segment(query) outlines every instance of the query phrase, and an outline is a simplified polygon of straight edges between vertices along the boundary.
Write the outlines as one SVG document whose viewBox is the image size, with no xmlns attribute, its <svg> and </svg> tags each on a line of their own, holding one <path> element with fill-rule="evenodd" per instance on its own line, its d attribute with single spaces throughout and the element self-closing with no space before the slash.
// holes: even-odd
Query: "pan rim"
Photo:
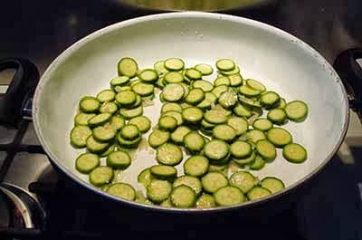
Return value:
<svg viewBox="0 0 362 240">
<path fill-rule="evenodd" d="M 213 213 L 221 211 L 242 209 L 259 205 L 283 196 L 300 186 L 305 182 L 310 180 L 321 171 L 337 152 L 346 135 L 349 123 L 349 104 L 347 94 L 340 78 L 333 68 L 322 55 L 313 48 L 298 38 L 280 29 L 270 25 L 253 20 L 241 17 L 218 13 L 194 12 L 174 12 L 172 13 L 166 13 L 154 14 L 131 19 L 116 23 L 96 31 L 86 36 L 75 43 L 62 52 L 48 67 L 42 76 L 36 89 L 33 99 L 33 104 L 32 108 L 34 129 L 39 140 L 50 160 L 54 164 L 64 173 L 74 181 L 87 189 L 96 193 L 108 199 L 130 206 L 148 210 L 165 212 L 188 213 Z M 53 153 L 44 138 L 42 129 L 40 128 L 39 115 L 39 103 L 43 87 L 51 78 L 49 77 L 57 66 L 65 60 L 77 50 L 89 42 L 98 37 L 116 30 L 125 27 L 151 20 L 159 20 L 172 19 L 174 18 L 200 18 L 217 19 L 247 25 L 258 28 L 294 42 L 300 48 L 311 56 L 324 67 L 324 71 L 329 71 L 331 79 L 334 79 L 342 91 L 345 110 L 344 124 L 337 143 L 317 168 L 286 188 L 282 191 L 271 195 L 265 198 L 259 200 L 247 202 L 239 205 L 206 209 L 199 209 L 195 208 L 189 209 L 167 208 L 154 205 L 148 205 L 129 201 L 114 197 L 94 187 L 90 184 L 79 179 L 76 175 L 69 171 Z"/>
</svg>

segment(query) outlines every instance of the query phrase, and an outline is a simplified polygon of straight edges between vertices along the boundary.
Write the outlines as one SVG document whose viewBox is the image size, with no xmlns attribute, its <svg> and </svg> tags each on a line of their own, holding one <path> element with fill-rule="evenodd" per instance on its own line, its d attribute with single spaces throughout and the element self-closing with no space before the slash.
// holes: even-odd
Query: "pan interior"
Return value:
<svg viewBox="0 0 362 240">
<path fill-rule="evenodd" d="M 35 97 L 34 118 L 40 139 L 52 157 L 54 162 L 71 175 L 84 181 L 88 181 L 86 176 L 75 171 L 75 158 L 81 151 L 73 149 L 69 143 L 69 135 L 80 97 L 87 95 L 94 95 L 99 91 L 109 87 L 109 81 L 116 76 L 116 65 L 119 59 L 126 56 L 135 58 L 142 68 L 151 67 L 155 61 L 172 57 L 183 58 L 189 67 L 199 62 L 213 64 L 218 58 L 233 58 L 241 68 L 241 73 L 244 78 L 252 78 L 263 82 L 268 88 L 281 94 L 288 101 L 302 98 L 309 106 L 309 117 L 302 123 L 289 122 L 285 127 L 293 134 L 294 142 L 303 144 L 308 151 L 308 160 L 302 164 L 292 164 L 283 159 L 279 149 L 277 159 L 262 170 L 253 172 L 261 178 L 265 176 L 275 176 L 280 178 L 289 186 L 298 182 L 326 162 L 338 144 L 344 132 L 346 123 L 347 106 L 344 91 L 337 76 L 331 68 L 318 54 L 303 43 L 285 33 L 257 22 L 223 15 L 195 13 L 175 13 L 154 16 L 115 25 L 97 32 L 74 45 L 54 61 L 42 78 Z M 133 162 L 130 168 L 119 174 L 119 180 L 129 182 L 138 187 L 136 180 L 138 173 L 147 166 L 156 164 L 154 152 L 147 144 L 147 133 L 139 149 L 135 152 Z M 154 127 L 159 116 L 160 106 L 157 98 L 154 105 L 145 108 L 145 115 L 151 118 Z"/>
</svg>

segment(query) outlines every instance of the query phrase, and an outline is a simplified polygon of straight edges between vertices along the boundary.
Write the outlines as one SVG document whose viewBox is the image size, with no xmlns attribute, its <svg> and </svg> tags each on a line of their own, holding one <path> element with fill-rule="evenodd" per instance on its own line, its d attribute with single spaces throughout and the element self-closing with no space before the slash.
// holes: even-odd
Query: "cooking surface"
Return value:
<svg viewBox="0 0 362 240">
<path fill-rule="evenodd" d="M 148 11 L 124 8 L 115 1 L 94 0 L 66 1 L 16 1 L 7 2 L 0 11 L 0 28 L 2 32 L 0 43 L 0 58 L 15 56 L 25 57 L 35 62 L 39 68 L 40 72 L 44 71 L 50 62 L 67 47 L 82 37 L 95 30 L 121 20 L 149 13 Z M 362 239 L 361 193 L 362 171 L 362 128 L 355 114 L 352 114 L 351 123 L 346 140 L 339 153 L 317 179 L 309 190 L 300 200 L 295 208 L 275 217 L 274 224 L 270 222 L 263 223 L 267 232 L 278 227 L 290 230 L 280 235 L 273 235 L 281 238 L 310 239 Z M 304 1 L 282 1 L 276 6 L 255 11 L 232 11 L 236 15 L 251 17 L 277 26 L 295 35 L 310 44 L 331 62 L 339 52 L 352 47 L 361 46 L 362 13 L 357 11 L 362 8 L 362 4 L 358 5 L 357 0 L 308 0 Z M 102 214 L 102 210 L 89 211 L 93 206 L 92 201 L 84 203 L 67 194 L 61 194 L 63 203 L 69 211 L 62 211 L 53 205 L 59 203 L 56 195 L 48 196 L 47 204 L 51 206 L 51 216 L 54 221 L 51 229 L 63 232 L 56 235 L 60 238 L 72 232 L 88 229 L 96 230 L 108 230 L 105 223 L 98 229 L 98 217 Z M 55 181 L 54 173 L 46 157 L 41 154 L 18 153 L 4 180 L 27 189 L 29 184 L 40 179 L 46 182 Z M 9 142 L 15 134 L 13 130 L 0 127 L 0 143 Z M 31 144 L 38 144 L 31 125 L 22 143 Z M 184 226 L 178 230 L 186 233 L 189 238 L 197 236 L 196 227 Z M 150 224 L 149 228 L 135 227 L 134 232 L 148 235 L 144 230 L 151 230 L 154 225 Z M 7 77 L 1 74 L 0 83 L 0 91 L 4 91 Z M 212 234 L 212 230 L 205 225 L 202 232 Z M 165 226 L 166 231 L 173 232 L 173 225 Z M 0 167 L 5 156 L 0 150 Z M 218 226 L 236 223 L 235 222 L 220 222 Z M 56 188 L 56 192 L 62 192 L 62 188 Z M 232 225 L 236 230 L 241 226 Z M 225 226 L 222 230 L 230 232 Z"/>
</svg>

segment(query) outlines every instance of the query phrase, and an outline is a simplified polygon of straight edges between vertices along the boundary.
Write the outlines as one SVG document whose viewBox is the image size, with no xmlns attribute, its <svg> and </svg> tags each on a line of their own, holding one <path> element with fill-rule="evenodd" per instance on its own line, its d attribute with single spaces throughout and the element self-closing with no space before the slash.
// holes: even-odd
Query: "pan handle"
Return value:
<svg viewBox="0 0 362 240">
<path fill-rule="evenodd" d="M 28 60 L 20 58 L 9 58 L 0 60 L 0 72 L 9 69 L 15 69 L 16 72 L 5 94 L 0 95 L 0 124 L 9 125 L 7 126 L 17 127 L 21 119 L 27 114 L 26 109 L 31 109 L 31 98 L 37 84 L 39 80 L 39 73 L 37 67 L 33 63 Z M 31 110 L 28 114 L 31 116 Z"/>
<path fill-rule="evenodd" d="M 343 52 L 339 54 L 335 60 L 333 65 L 335 69 L 339 75 L 346 89 L 351 109 L 357 113 L 362 122 L 362 68 L 357 61 L 358 59 L 362 59 L 362 48 L 353 48 L 355 49 L 350 49 Z"/>
</svg>

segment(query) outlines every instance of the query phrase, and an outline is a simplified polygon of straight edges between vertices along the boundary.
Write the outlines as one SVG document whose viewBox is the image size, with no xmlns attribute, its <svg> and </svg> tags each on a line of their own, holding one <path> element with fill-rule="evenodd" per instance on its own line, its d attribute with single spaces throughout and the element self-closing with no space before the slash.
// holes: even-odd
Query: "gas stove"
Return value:
<svg viewBox="0 0 362 240">
<path fill-rule="evenodd" d="M 234 237 L 236 235 L 242 238 L 303 239 L 353 240 L 362 239 L 362 212 L 361 207 L 362 189 L 362 128 L 357 115 L 352 112 L 350 126 L 346 139 L 339 152 L 299 199 L 289 207 L 275 215 L 257 219 L 246 219 L 236 213 L 214 220 L 198 218 L 194 221 L 188 222 L 183 221 L 181 216 L 166 219 L 154 212 L 143 213 L 138 210 L 125 209 L 116 213 L 112 211 L 112 206 L 103 206 L 97 197 L 69 181 L 54 169 L 37 139 L 30 119 L 22 119 L 17 128 L 0 125 L 0 239 L 103 239 L 116 236 L 123 237 L 183 239 Z M 69 45 L 81 37 L 92 31 L 114 22 L 131 17 L 146 14 L 145 10 L 125 9 L 113 3 L 90 1 L 82 9 L 81 5 L 87 2 L 59 1 L 63 8 L 56 10 L 47 3 L 35 4 L 24 3 L 23 7 L 29 10 L 19 22 L 19 29 L 14 27 L 7 41 L 3 38 L 0 42 L 8 48 L 0 52 L 0 59 L 8 55 L 27 57 L 36 62 L 41 73 L 52 59 Z M 251 13 L 234 11 L 233 14 L 247 16 L 276 25 L 295 34 L 315 47 L 328 59 L 332 62 L 337 52 L 353 46 L 362 46 L 359 42 L 350 36 L 340 22 L 339 3 L 335 0 L 325 3 L 321 0 L 306 2 L 304 7 L 297 3 L 292 4 L 278 5 L 274 9 Z M 10 73 L 0 74 L 0 94 L 6 92 Z M 14 39 L 25 29 L 26 33 L 25 43 Z M 325 36 L 324 26 L 332 28 L 332 35 Z M 301 14 L 309 11 L 313 9 L 310 19 L 306 19 Z M 50 18 L 45 21 L 46 17 L 37 17 L 43 13 Z M 304 18 L 303 28 L 299 23 Z M 289 13 L 297 9 L 297 14 Z M 51 8 L 52 15 L 46 12 Z M 313 24 L 317 18 L 319 24 Z M 30 25 L 28 19 L 34 21 Z M 20 2 L 14 1 L 14 6 Z"/>
</svg>

